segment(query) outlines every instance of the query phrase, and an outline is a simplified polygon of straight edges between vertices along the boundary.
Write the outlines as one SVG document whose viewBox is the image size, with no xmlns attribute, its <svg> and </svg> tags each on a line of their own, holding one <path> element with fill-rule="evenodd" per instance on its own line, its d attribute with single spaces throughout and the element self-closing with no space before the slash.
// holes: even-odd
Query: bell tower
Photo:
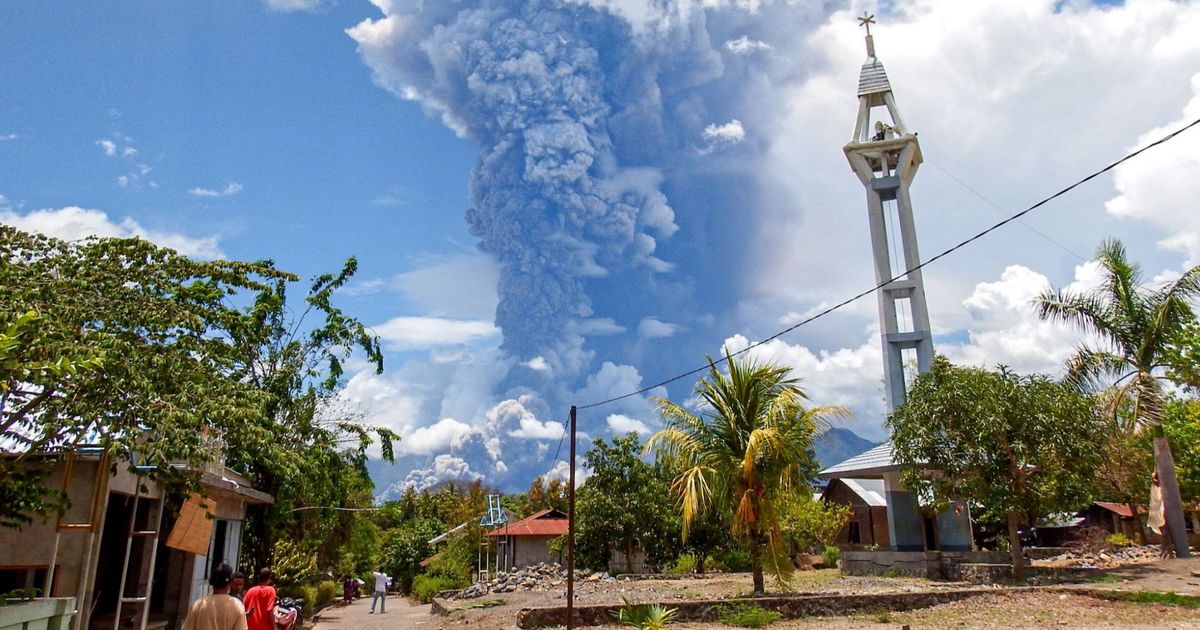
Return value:
<svg viewBox="0 0 1200 630">
<path fill-rule="evenodd" d="M 915 364 L 921 374 L 931 367 L 933 356 L 932 338 L 921 271 L 903 272 L 920 264 L 909 188 L 923 158 L 917 136 L 907 128 L 900 114 L 884 67 L 877 57 L 870 28 L 875 16 L 866 14 L 858 20 L 866 29 L 866 62 L 862 65 L 857 92 L 859 104 L 853 138 L 843 147 L 846 157 L 865 189 L 876 280 L 879 284 L 891 280 L 878 291 L 878 296 L 888 413 L 904 403 L 906 395 L 905 366 Z"/>
</svg>

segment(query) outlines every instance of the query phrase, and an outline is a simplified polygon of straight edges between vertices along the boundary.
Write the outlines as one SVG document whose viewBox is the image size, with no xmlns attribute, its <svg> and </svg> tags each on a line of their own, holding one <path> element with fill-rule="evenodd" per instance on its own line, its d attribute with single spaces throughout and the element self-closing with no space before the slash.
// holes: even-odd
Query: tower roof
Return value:
<svg viewBox="0 0 1200 630">
<path fill-rule="evenodd" d="M 861 68 L 858 92 L 858 96 L 862 96 L 891 91 L 890 84 L 883 66 L 876 56 L 873 36 L 870 31 L 870 25 L 875 23 L 874 15 L 864 12 L 863 16 L 858 19 L 860 25 L 866 27 L 865 44 L 866 42 L 867 60 Z"/>
</svg>

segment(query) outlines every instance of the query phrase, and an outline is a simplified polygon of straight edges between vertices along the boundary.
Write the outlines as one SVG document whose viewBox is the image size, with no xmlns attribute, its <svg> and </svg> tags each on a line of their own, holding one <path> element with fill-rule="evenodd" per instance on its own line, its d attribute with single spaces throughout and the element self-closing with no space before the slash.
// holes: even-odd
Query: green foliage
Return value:
<svg viewBox="0 0 1200 630">
<path fill-rule="evenodd" d="M 679 520 L 669 501 L 669 483 L 666 474 L 641 460 L 641 444 L 636 434 L 631 433 L 625 436 L 613 436 L 611 444 L 598 437 L 587 457 L 587 465 L 593 472 L 577 494 L 576 559 L 578 565 L 597 570 L 608 570 L 611 550 L 621 552 L 629 562 L 635 550 L 640 549 L 651 566 L 662 566 L 673 557 L 679 546 Z M 622 569 L 630 572 L 632 567 Z"/>
<path fill-rule="evenodd" d="M 839 532 L 852 518 L 852 509 L 848 506 L 815 500 L 808 492 L 797 492 L 794 496 L 782 502 L 780 513 L 780 528 L 794 551 L 807 553 L 827 547 L 835 543 Z"/>
<path fill-rule="evenodd" d="M 318 574 L 316 555 L 303 549 L 298 545 L 290 541 L 281 539 L 275 542 L 271 566 L 274 582 L 281 586 L 287 587 L 307 584 L 314 580 Z M 308 598 L 308 602 L 315 602 L 316 598 Z"/>
<path fill-rule="evenodd" d="M 660 630 L 669 624 L 673 622 L 678 613 L 678 609 L 665 607 L 660 604 L 641 605 L 632 603 L 627 598 L 623 607 L 613 613 L 613 617 L 624 626 L 637 628 L 641 630 Z"/>
<path fill-rule="evenodd" d="M 841 559 L 842 555 L 841 549 L 839 547 L 832 545 L 826 545 L 821 553 L 823 563 L 827 567 L 837 567 L 837 563 Z"/>
<path fill-rule="evenodd" d="M 349 537 L 340 548 L 341 553 L 336 575 L 340 576 L 353 575 L 363 575 L 370 572 L 381 564 L 382 541 L 382 532 L 378 525 L 367 517 L 360 517 L 354 521 Z"/>
<path fill-rule="evenodd" d="M 1129 260 L 1123 245 L 1117 240 L 1104 241 L 1095 256 L 1103 275 L 1098 287 L 1086 293 L 1045 291 L 1035 302 L 1043 318 L 1072 324 L 1100 344 L 1082 344 L 1067 364 L 1067 381 L 1088 391 L 1109 388 L 1108 403 L 1114 417 L 1120 417 L 1121 407 L 1133 403 L 1126 431 L 1133 433 L 1144 426 L 1154 439 L 1165 437 L 1164 423 L 1167 396 L 1164 381 L 1195 391 L 1197 384 L 1198 323 L 1193 307 L 1200 294 L 1200 265 L 1187 269 L 1176 279 L 1153 287 L 1144 285 L 1141 267 Z M 1187 555 L 1188 546 L 1182 498 L 1174 472 L 1175 463 L 1168 439 L 1161 449 L 1155 448 L 1155 466 L 1161 480 L 1165 515 L 1178 555 Z"/>
<path fill-rule="evenodd" d="M 696 556 L 690 553 L 685 553 L 678 556 L 673 563 L 668 566 L 665 572 L 669 574 L 685 575 L 694 573 L 696 569 L 697 563 Z"/>
<path fill-rule="evenodd" d="M 438 575 L 452 579 L 464 584 L 469 583 L 476 567 L 478 546 L 480 540 L 481 532 L 478 526 L 472 523 L 463 534 L 456 536 L 446 546 L 428 565 L 427 572 L 432 575 Z"/>
<path fill-rule="evenodd" d="M 702 403 L 700 416 L 667 399 L 658 399 L 659 410 L 668 427 L 651 437 L 646 449 L 655 450 L 669 468 L 680 471 L 671 485 L 682 512 L 682 532 L 686 540 L 694 523 L 709 509 L 729 515 L 732 534 L 748 547 L 756 592 L 764 592 L 763 569 L 769 563 L 778 582 L 786 583 L 791 574 L 792 563 L 777 560 L 785 554 L 785 540 L 779 525 L 779 501 L 802 488 L 806 489 L 817 467 L 812 448 L 813 437 L 831 418 L 846 414 L 844 409 L 829 407 L 806 408 L 803 403 L 806 397 L 790 374 L 790 368 L 758 363 L 744 356 L 730 357 L 727 351 L 726 374 L 710 360 L 709 373 L 696 384 L 695 395 Z"/>
<path fill-rule="evenodd" d="M 384 571 L 396 579 L 400 591 L 407 594 L 411 591 L 414 577 L 421 571 L 420 563 L 434 553 L 432 547 L 428 544 L 428 540 L 439 534 L 440 524 L 428 519 L 414 519 L 403 523 L 398 527 L 388 530 L 384 536 L 380 557 L 380 563 Z M 375 567 L 361 572 L 366 574 Z"/>
<path fill-rule="evenodd" d="M 722 551 L 712 557 L 712 563 L 714 569 L 726 572 L 745 572 L 751 570 L 751 559 L 748 551 L 741 548 L 730 548 Z"/>
<path fill-rule="evenodd" d="M 236 313 L 226 301 L 291 277 L 265 262 L 196 261 L 139 239 L 91 239 L 70 243 L 0 225 L 0 437 L 17 451 L 36 453 L 69 449 L 85 440 L 96 440 L 115 455 L 137 451 L 138 464 L 156 466 L 160 475 L 174 474 L 173 460 L 200 466 L 217 455 L 200 435 L 206 432 L 229 442 L 249 440 L 264 397 L 234 372 Z M 0 459 L 0 526 L 19 526 L 58 505 L 22 456 Z M 155 440 L 143 440 L 146 431 L 154 431 Z"/>
<path fill-rule="evenodd" d="M 413 595 L 423 603 L 428 603 L 442 591 L 446 590 L 459 589 L 469 586 L 470 581 L 442 575 L 417 575 L 413 583 Z"/>
<path fill-rule="evenodd" d="M 1121 533 L 1115 533 L 1107 536 L 1106 541 L 1109 547 L 1117 549 L 1128 547 L 1134 544 L 1128 537 Z"/>
<path fill-rule="evenodd" d="M 4 606 L 13 603 L 28 601 L 38 598 L 41 594 L 41 589 L 36 588 L 30 588 L 16 589 L 0 594 L 0 606 Z"/>
<path fill-rule="evenodd" d="M 319 591 L 318 587 L 310 584 L 298 584 L 279 588 L 278 592 L 280 596 L 284 596 L 291 597 L 298 600 L 302 600 L 302 604 L 305 609 L 306 614 L 315 608 L 319 599 Z"/>
<path fill-rule="evenodd" d="M 901 464 L 904 483 L 918 493 L 925 503 L 944 509 L 950 497 L 985 506 L 991 513 L 1005 515 L 1012 536 L 1025 516 L 1037 519 L 1056 512 L 1070 511 L 1087 502 L 1095 468 L 1100 462 L 1106 427 L 1094 401 L 1042 375 L 1020 376 L 1002 367 L 999 371 L 954 366 L 939 355 L 930 370 L 916 379 L 905 402 L 888 420 L 896 460 Z M 1014 570 L 1021 571 L 1018 550 L 1013 550 Z M 924 474 L 929 468 L 941 474 Z"/>
<path fill-rule="evenodd" d="M 903 577 L 904 575 L 895 565 L 891 566 L 881 574 L 882 577 L 887 578 L 894 578 Z"/>
<path fill-rule="evenodd" d="M 1174 454 L 1181 495 L 1188 500 L 1200 500 L 1200 400 L 1173 398 L 1167 402 L 1162 428 L 1165 435 L 1169 441 Z"/>
<path fill-rule="evenodd" d="M 1089 581 L 1092 583 L 1119 583 L 1122 579 L 1118 576 L 1110 574 L 1102 574 L 1094 577 Z"/>
<path fill-rule="evenodd" d="M 316 606 L 322 606 L 335 599 L 340 589 L 336 582 L 328 580 L 324 580 L 317 584 L 317 589 Z"/>
<path fill-rule="evenodd" d="M 1177 593 L 1173 591 L 1161 592 L 1162 591 L 1141 590 L 1128 593 L 1128 597 L 1122 598 L 1136 603 L 1149 604 L 1157 604 L 1177 606 L 1191 608 L 1200 608 L 1200 597 Z"/>
<path fill-rule="evenodd" d="M 733 604 L 718 607 L 718 620 L 725 625 L 748 628 L 757 628 L 766 626 L 779 620 L 783 616 L 779 612 L 748 604 Z"/>
</svg>

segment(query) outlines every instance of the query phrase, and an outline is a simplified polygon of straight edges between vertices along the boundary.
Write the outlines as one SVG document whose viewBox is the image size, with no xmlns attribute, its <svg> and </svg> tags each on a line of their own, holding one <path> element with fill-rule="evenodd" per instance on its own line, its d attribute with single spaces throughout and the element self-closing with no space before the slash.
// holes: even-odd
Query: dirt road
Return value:
<svg viewBox="0 0 1200 630">
<path fill-rule="evenodd" d="M 315 630 L 330 630 L 352 628 L 356 630 L 383 630 L 432 629 L 438 627 L 430 613 L 430 605 L 414 606 L 404 597 L 388 597 L 387 603 L 387 612 L 370 614 L 370 598 L 358 599 L 348 606 L 327 608 L 320 613 L 317 623 L 311 627 Z"/>
</svg>

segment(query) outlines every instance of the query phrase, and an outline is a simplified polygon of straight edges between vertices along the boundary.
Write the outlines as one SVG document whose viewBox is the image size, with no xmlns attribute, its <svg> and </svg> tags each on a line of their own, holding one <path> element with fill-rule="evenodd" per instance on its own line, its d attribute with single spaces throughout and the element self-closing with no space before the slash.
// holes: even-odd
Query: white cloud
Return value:
<svg viewBox="0 0 1200 630">
<path fill-rule="evenodd" d="M 504 432 L 508 427 L 514 424 L 518 427 L 507 431 L 507 436 L 525 439 L 559 440 L 564 434 L 564 425 L 560 422 L 548 420 L 544 422 L 540 420 L 523 404 L 529 400 L 523 397 L 519 400 L 506 400 L 499 403 L 487 414 L 488 425 L 498 432 Z"/>
<path fill-rule="evenodd" d="M 472 426 L 451 418 L 443 418 L 432 425 L 400 431 L 402 438 L 397 450 L 406 453 L 427 455 L 448 450 L 454 444 L 472 431 Z"/>
<path fill-rule="evenodd" d="M 138 237 L 175 250 L 185 255 L 206 259 L 222 258 L 224 254 L 219 247 L 217 237 L 191 237 L 180 234 L 148 230 L 129 216 L 115 223 L 103 211 L 70 206 L 59 209 L 42 209 L 23 215 L 7 210 L 0 210 L 0 221 L 26 231 L 38 232 L 64 240 L 79 240 L 90 236 L 105 237 Z"/>
<path fill-rule="evenodd" d="M 615 434 L 621 435 L 632 432 L 642 436 L 649 435 L 652 431 L 644 422 L 621 414 L 612 414 L 607 417 L 606 422 L 609 429 Z"/>
<path fill-rule="evenodd" d="M 12 133 L 5 134 L 0 134 L 0 142 L 4 142 L 16 140 L 20 137 L 18 134 Z"/>
<path fill-rule="evenodd" d="M 608 336 L 620 334 L 625 332 L 626 328 L 618 324 L 612 318 L 591 318 L 576 321 L 574 326 L 575 330 L 579 335 L 586 336 Z"/>
<path fill-rule="evenodd" d="M 537 356 L 532 359 L 521 364 L 535 371 L 542 372 L 548 372 L 552 370 L 552 368 L 545 358 L 541 356 Z"/>
<path fill-rule="evenodd" d="M 447 454 L 443 454 L 435 457 L 431 465 L 427 468 L 412 470 L 400 484 L 402 489 L 410 487 L 418 491 L 431 488 L 441 483 L 450 481 L 461 482 L 472 482 L 484 476 L 472 470 L 468 462 L 461 458 Z"/>
<path fill-rule="evenodd" d="M 313 12 L 324 8 L 328 5 L 328 0 L 263 0 L 263 4 L 270 10 L 281 12 Z"/>
<path fill-rule="evenodd" d="M 646 339 L 667 338 L 672 336 L 679 330 L 679 326 L 675 324 L 663 322 L 653 317 L 647 317 L 640 321 L 638 327 L 638 332 L 639 336 Z"/>
<path fill-rule="evenodd" d="M 498 299 L 496 288 L 499 276 L 499 267 L 489 255 L 474 254 L 436 258 L 420 268 L 389 277 L 365 280 L 345 289 L 346 293 L 353 295 L 368 295 L 387 291 L 397 293 L 404 297 L 408 308 L 432 316 L 469 319 L 490 319 L 494 316 Z"/>
<path fill-rule="evenodd" d="M 390 348 L 398 350 L 407 350 L 450 345 L 467 344 L 499 335 L 499 329 L 489 320 L 461 320 L 431 317 L 395 317 L 382 324 L 373 327 L 374 331 Z"/>
<path fill-rule="evenodd" d="M 732 53 L 745 55 L 760 51 L 769 51 L 774 48 L 765 42 L 752 39 L 744 35 L 736 39 L 727 41 L 724 45 L 726 49 Z"/>
<path fill-rule="evenodd" d="M 96 145 L 100 146 L 105 156 L 112 157 L 117 155 L 117 146 L 112 140 L 105 139 L 95 141 Z"/>
<path fill-rule="evenodd" d="M 213 198 L 218 197 L 225 197 L 235 195 L 241 191 L 243 187 L 240 183 L 234 182 L 230 182 L 224 188 L 218 189 L 212 189 L 197 187 L 187 190 L 188 194 L 199 197 Z"/>
<path fill-rule="evenodd" d="M 1116 217 L 1138 219 L 1149 222 L 1170 235 L 1159 243 L 1167 249 L 1184 253 L 1187 257 L 1186 266 L 1200 265 L 1200 213 L 1197 209 L 1197 201 L 1200 197 L 1200 178 L 1195 176 L 1200 167 L 1200 157 L 1194 149 L 1200 140 L 1200 129 L 1193 128 L 1173 142 L 1151 150 L 1134 160 L 1124 163 L 1116 169 L 1115 185 L 1118 195 L 1105 203 L 1107 211 Z M 1142 134 L 1135 144 L 1140 147 L 1200 118 L 1200 72 L 1191 77 L 1192 96 L 1178 119 Z"/>
<path fill-rule="evenodd" d="M 733 119 L 727 123 L 719 125 L 713 123 L 708 125 L 702 132 L 702 137 L 707 143 L 701 153 L 707 153 L 721 147 L 736 145 L 742 142 L 747 136 L 741 120 Z"/>
</svg>

